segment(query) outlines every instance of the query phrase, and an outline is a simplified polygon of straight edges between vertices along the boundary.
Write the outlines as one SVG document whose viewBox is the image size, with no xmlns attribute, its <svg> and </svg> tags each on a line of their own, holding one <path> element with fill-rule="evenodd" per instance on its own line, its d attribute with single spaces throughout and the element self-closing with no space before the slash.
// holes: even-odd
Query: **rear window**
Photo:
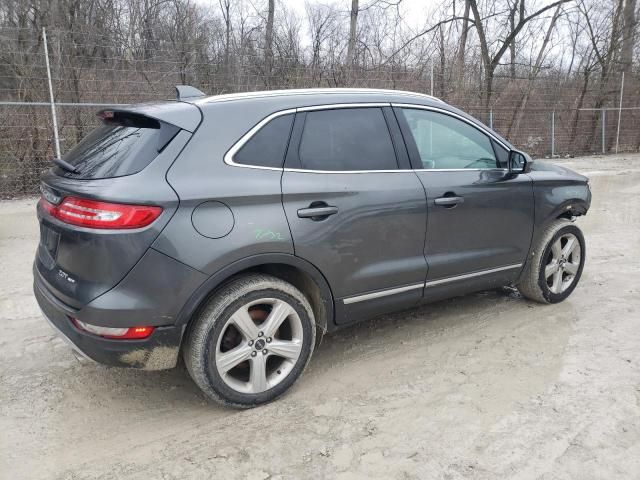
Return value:
<svg viewBox="0 0 640 480">
<path fill-rule="evenodd" d="M 72 173 L 57 167 L 56 173 L 61 176 L 82 179 L 95 179 L 110 178 L 134 174 L 142 170 L 154 160 L 158 154 L 163 151 L 180 129 L 172 125 L 140 115 L 131 113 L 106 111 L 101 113 L 103 124 L 94 130 L 62 158 L 77 169 L 77 173 Z"/>
</svg>

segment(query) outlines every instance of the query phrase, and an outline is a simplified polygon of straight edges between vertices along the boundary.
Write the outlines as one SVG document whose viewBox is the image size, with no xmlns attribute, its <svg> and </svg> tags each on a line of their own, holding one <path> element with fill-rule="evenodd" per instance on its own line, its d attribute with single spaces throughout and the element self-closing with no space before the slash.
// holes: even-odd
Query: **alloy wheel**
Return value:
<svg viewBox="0 0 640 480">
<path fill-rule="evenodd" d="M 581 250 L 580 243 L 577 237 L 571 233 L 567 233 L 557 238 L 552 245 L 548 255 L 544 273 L 547 285 L 550 291 L 555 294 L 560 294 L 566 291 L 573 283 L 579 270 L 581 262 Z"/>
<path fill-rule="evenodd" d="M 242 393 L 257 394 L 273 388 L 287 377 L 294 367 L 302 351 L 304 333 L 301 319 L 293 307 L 283 300 L 274 298 L 262 298 L 248 303 L 239 308 L 226 322 L 217 340 L 215 356 L 215 365 L 223 381 L 231 388 Z"/>
</svg>

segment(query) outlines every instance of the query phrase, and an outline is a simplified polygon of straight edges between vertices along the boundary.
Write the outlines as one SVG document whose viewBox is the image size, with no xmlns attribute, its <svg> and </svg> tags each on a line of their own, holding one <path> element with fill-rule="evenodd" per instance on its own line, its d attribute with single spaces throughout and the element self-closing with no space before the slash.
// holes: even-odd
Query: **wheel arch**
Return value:
<svg viewBox="0 0 640 480">
<path fill-rule="evenodd" d="M 585 200 L 580 198 L 573 198 L 566 200 L 552 210 L 545 223 L 548 224 L 555 219 L 564 218 L 572 219 L 572 217 L 581 216 L 586 214 L 589 206 Z"/>
<path fill-rule="evenodd" d="M 526 259 L 518 276 L 514 283 L 519 284 L 522 280 L 525 273 L 534 253 L 534 249 L 541 237 L 549 226 L 554 222 L 561 219 L 571 221 L 577 216 L 587 215 L 586 214 L 590 206 L 590 200 L 573 196 L 552 207 L 547 203 L 542 205 L 538 205 L 538 200 L 536 197 L 536 216 L 534 230 Z"/>
<path fill-rule="evenodd" d="M 585 215 L 589 208 L 589 204 L 585 199 L 579 198 L 571 198 L 565 200 L 552 208 L 545 212 L 543 217 L 537 220 L 535 228 L 535 236 L 534 240 L 537 240 L 541 234 L 550 224 L 559 219 L 563 219 L 571 220 L 575 217 Z"/>
<path fill-rule="evenodd" d="M 316 317 L 316 324 L 323 333 L 334 328 L 334 299 L 329 285 L 322 273 L 313 265 L 305 260 L 290 254 L 276 253 L 255 255 L 239 260 L 227 266 L 210 276 L 191 296 L 179 312 L 176 324 L 186 330 L 192 319 L 215 293 L 220 287 L 232 279 L 247 273 L 258 272 L 269 274 L 286 281 L 290 283 L 303 292 L 310 302 Z"/>
</svg>

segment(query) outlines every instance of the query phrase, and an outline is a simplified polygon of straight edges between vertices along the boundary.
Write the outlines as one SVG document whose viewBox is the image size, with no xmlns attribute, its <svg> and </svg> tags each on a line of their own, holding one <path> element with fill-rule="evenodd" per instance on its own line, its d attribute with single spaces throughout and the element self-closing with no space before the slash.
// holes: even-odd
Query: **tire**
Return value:
<svg viewBox="0 0 640 480">
<path fill-rule="evenodd" d="M 527 266 L 520 283 L 517 288 L 523 296 L 534 301 L 551 304 L 561 302 L 569 296 L 578 284 L 582 273 L 586 256 L 586 249 L 584 237 L 581 230 L 573 223 L 565 219 L 558 219 L 546 228 L 533 249 L 533 255 Z"/>
<path fill-rule="evenodd" d="M 250 408 L 273 401 L 289 389 L 301 375 L 309 362 L 315 346 L 316 332 L 314 315 L 308 300 L 301 292 L 290 284 L 273 276 L 262 274 L 251 274 L 233 280 L 218 291 L 194 320 L 186 336 L 183 356 L 188 371 L 194 381 L 207 396 L 220 404 L 237 408 Z"/>
</svg>

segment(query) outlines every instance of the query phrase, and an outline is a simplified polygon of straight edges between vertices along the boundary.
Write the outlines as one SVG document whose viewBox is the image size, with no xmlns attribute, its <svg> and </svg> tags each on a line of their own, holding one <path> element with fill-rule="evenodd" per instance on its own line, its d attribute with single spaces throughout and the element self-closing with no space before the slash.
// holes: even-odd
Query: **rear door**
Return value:
<svg viewBox="0 0 640 480">
<path fill-rule="evenodd" d="M 409 169 L 408 157 L 390 108 L 360 105 L 349 108 L 317 107 L 297 113 L 282 180 L 283 203 L 294 243 L 295 254 L 314 264 L 326 276 L 335 297 L 337 321 L 346 323 L 416 304 L 421 299 L 426 266 L 423 250 L 426 227 L 426 202 L 423 188 L 416 174 Z"/>
<path fill-rule="evenodd" d="M 507 168 L 508 151 L 481 129 L 462 117 L 433 109 L 396 107 L 395 111 L 405 137 L 410 155 L 427 194 L 428 220 L 425 252 L 429 269 L 426 281 L 425 298 L 448 296 L 458 292 L 457 287 L 464 291 L 506 283 L 516 278 L 526 258 L 533 230 L 533 211 L 534 205 L 532 183 L 528 175 L 511 175 Z"/>
</svg>

